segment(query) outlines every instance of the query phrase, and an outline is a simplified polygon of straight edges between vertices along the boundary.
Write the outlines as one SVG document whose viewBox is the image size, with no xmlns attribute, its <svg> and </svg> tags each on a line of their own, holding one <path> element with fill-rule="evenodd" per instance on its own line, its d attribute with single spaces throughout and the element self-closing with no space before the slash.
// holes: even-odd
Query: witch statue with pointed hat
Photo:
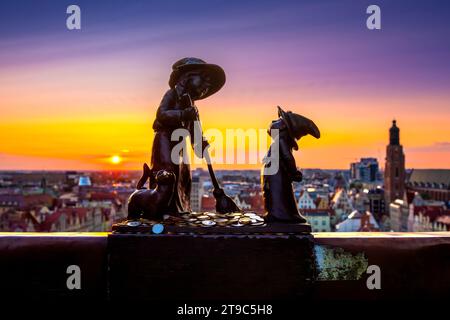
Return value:
<svg viewBox="0 0 450 320">
<path fill-rule="evenodd" d="M 208 142 L 202 137 L 200 143 L 193 138 L 195 129 L 194 122 L 199 119 L 198 112 L 194 102 L 210 96 L 220 90 L 225 82 L 225 72 L 220 66 L 208 63 L 198 58 L 189 57 L 179 60 L 173 64 L 169 82 L 170 89 L 164 95 L 158 108 L 153 126 L 155 134 L 153 143 L 150 168 L 144 166 L 144 174 L 138 185 L 143 185 L 149 177 L 150 188 L 155 188 L 157 184 L 156 175 L 161 171 L 171 172 L 175 175 L 174 190 L 166 189 L 172 194 L 161 198 L 169 199 L 167 205 L 163 206 L 164 212 L 159 211 L 160 215 L 164 214 L 177 215 L 190 211 L 191 176 L 189 162 L 182 159 L 187 156 L 183 153 L 184 147 L 176 155 L 178 161 L 174 161 L 172 151 L 175 145 L 179 146 L 186 143 L 185 137 L 172 142 L 172 133 L 178 129 L 186 129 L 190 136 L 190 140 L 197 156 L 202 157 L 204 149 L 208 146 Z"/>
<path fill-rule="evenodd" d="M 262 183 L 265 209 L 267 213 L 266 220 L 269 222 L 306 223 L 306 219 L 299 213 L 293 190 L 292 183 L 302 181 L 302 173 L 297 169 L 295 160 L 292 154 L 293 150 L 298 150 L 297 140 L 309 134 L 316 138 L 320 138 L 320 131 L 313 121 L 305 117 L 290 111 L 285 112 L 281 107 L 278 107 L 278 119 L 272 122 L 268 131 L 269 135 L 273 132 L 278 132 L 277 136 L 272 137 L 275 141 L 270 147 L 264 161 L 264 172 L 262 178 Z M 273 173 L 266 169 L 274 165 L 274 159 L 277 160 L 278 168 Z M 274 143 L 278 143 L 278 148 L 274 148 Z"/>
</svg>

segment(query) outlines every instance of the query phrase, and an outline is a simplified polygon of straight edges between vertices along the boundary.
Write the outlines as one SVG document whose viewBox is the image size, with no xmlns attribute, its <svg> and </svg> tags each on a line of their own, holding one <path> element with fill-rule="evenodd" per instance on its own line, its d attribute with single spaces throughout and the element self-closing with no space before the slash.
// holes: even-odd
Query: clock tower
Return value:
<svg viewBox="0 0 450 320">
<path fill-rule="evenodd" d="M 396 120 L 393 120 L 392 125 L 389 131 L 389 143 L 386 149 L 386 158 L 384 174 L 384 182 L 386 206 L 388 207 L 390 203 L 398 199 L 403 199 L 405 187 L 405 158 L 402 145 L 400 143 L 400 131 L 396 124 Z"/>
</svg>

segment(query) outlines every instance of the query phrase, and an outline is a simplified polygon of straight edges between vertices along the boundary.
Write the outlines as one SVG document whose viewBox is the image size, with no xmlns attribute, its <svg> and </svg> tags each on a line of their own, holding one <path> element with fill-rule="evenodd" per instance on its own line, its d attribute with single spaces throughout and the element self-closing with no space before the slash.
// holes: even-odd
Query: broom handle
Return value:
<svg viewBox="0 0 450 320">
<path fill-rule="evenodd" d="M 208 149 L 207 147 L 204 151 L 204 155 L 207 165 L 214 189 L 214 190 L 218 190 L 221 189 L 216 177 L 214 171 L 212 167 L 211 160 Z M 199 119 L 198 112 L 197 113 L 197 117 L 195 122 L 193 123 L 198 126 L 197 127 L 198 131 L 200 131 L 203 138 L 203 132 L 201 126 L 201 124 Z M 189 106 L 193 106 L 192 100 L 189 94 L 185 93 L 184 95 L 186 98 L 185 103 L 189 104 Z"/>
<path fill-rule="evenodd" d="M 212 166 L 210 157 L 209 152 L 207 147 L 204 152 L 204 156 L 206 161 L 209 173 L 215 190 L 221 189 L 218 182 L 213 169 Z"/>
</svg>

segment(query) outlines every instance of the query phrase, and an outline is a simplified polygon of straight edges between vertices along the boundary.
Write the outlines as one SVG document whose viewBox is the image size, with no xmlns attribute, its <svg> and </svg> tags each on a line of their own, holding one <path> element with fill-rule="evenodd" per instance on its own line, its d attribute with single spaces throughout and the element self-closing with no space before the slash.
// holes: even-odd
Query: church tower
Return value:
<svg viewBox="0 0 450 320">
<path fill-rule="evenodd" d="M 396 120 L 393 120 L 392 126 L 389 131 L 389 144 L 386 149 L 386 158 L 384 174 L 384 180 L 385 194 L 386 206 L 388 207 L 390 203 L 398 199 L 403 199 L 405 187 L 405 158 L 402 145 L 400 143 L 400 131 L 396 124 Z"/>
</svg>

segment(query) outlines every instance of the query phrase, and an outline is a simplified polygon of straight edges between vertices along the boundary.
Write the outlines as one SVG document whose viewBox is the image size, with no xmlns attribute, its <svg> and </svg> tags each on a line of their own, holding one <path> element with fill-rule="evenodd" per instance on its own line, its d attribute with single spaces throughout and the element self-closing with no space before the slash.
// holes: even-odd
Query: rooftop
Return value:
<svg viewBox="0 0 450 320">
<path fill-rule="evenodd" d="M 411 174 L 409 178 L 409 182 L 412 183 L 416 182 L 417 183 L 434 183 L 441 184 L 450 185 L 450 169 L 414 169 Z"/>
</svg>

